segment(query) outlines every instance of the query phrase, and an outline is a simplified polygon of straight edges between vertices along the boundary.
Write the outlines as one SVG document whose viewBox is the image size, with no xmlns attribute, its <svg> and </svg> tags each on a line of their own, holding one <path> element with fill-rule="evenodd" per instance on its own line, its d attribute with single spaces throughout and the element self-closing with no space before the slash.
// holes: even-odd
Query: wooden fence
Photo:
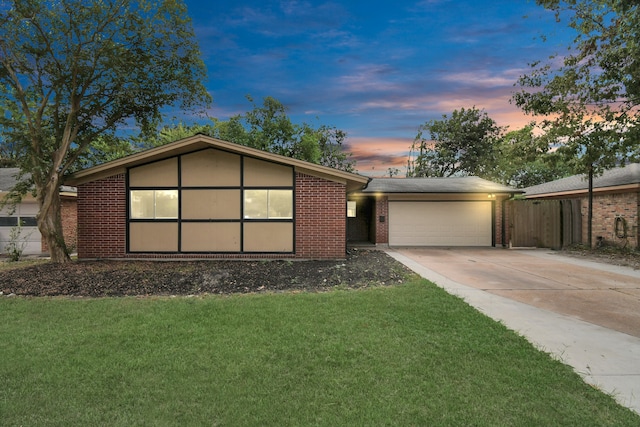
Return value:
<svg viewBox="0 0 640 427">
<path fill-rule="evenodd" d="M 515 200 L 507 202 L 507 208 L 510 231 L 510 245 L 514 247 L 539 247 L 559 249 L 575 244 L 582 243 L 582 218 L 579 199 L 567 199 L 565 200 Z"/>
</svg>

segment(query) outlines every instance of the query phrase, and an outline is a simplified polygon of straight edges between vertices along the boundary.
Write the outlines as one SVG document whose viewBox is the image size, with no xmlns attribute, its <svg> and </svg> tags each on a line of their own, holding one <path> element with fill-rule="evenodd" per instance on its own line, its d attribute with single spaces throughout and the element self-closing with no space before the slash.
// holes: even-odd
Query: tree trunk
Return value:
<svg viewBox="0 0 640 427">
<path fill-rule="evenodd" d="M 61 205 L 58 180 L 55 178 L 45 184 L 44 188 L 38 189 L 39 212 L 37 216 L 37 224 L 40 232 L 48 247 L 52 262 L 59 263 L 65 263 L 71 261 L 64 239 L 61 216 Z"/>
</svg>

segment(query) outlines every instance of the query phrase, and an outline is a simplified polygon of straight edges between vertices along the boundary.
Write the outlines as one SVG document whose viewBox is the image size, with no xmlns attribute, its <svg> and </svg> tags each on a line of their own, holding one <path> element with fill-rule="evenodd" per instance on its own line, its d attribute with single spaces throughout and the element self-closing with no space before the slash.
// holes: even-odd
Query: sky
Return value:
<svg viewBox="0 0 640 427">
<path fill-rule="evenodd" d="M 527 0 L 421 0 L 408 1 L 352 0 L 348 1 L 296 0 L 185 0 L 208 72 L 207 87 L 215 100 L 208 115 L 224 120 L 253 108 L 246 96 L 250 94 L 259 105 L 266 96 L 274 97 L 286 106 L 292 122 L 334 126 L 348 133 L 346 149 L 352 153 L 359 173 L 371 176 L 383 176 L 396 167 L 404 177 L 410 147 L 421 124 L 462 108 L 481 108 L 501 126 L 516 130 L 532 120 L 509 102 L 517 78 L 530 70 L 529 64 L 566 50 L 572 36 L 564 22 L 557 24 L 554 14 Z"/>
</svg>

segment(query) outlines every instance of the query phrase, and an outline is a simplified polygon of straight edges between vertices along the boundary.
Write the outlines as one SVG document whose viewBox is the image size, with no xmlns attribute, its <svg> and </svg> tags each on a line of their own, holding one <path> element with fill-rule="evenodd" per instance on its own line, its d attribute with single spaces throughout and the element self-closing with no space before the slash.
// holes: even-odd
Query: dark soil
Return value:
<svg viewBox="0 0 640 427">
<path fill-rule="evenodd" d="M 614 265 L 629 267 L 639 271 L 640 268 L 640 251 L 632 250 L 610 246 L 606 246 L 598 248 L 592 249 L 582 246 L 577 246 L 560 252 L 560 254 L 591 261 L 599 262 Z"/>
<path fill-rule="evenodd" d="M 224 294 L 279 291 L 322 291 L 337 287 L 350 288 L 361 288 L 402 283 L 411 272 L 405 267 L 383 252 L 374 250 L 354 250 L 350 252 L 345 260 L 333 261 L 155 261 L 108 261 L 74 262 L 63 265 L 44 263 L 23 267 L 0 270 L 0 291 L 2 295 L 104 297 L 109 296 L 186 295 L 213 294 Z"/>
</svg>

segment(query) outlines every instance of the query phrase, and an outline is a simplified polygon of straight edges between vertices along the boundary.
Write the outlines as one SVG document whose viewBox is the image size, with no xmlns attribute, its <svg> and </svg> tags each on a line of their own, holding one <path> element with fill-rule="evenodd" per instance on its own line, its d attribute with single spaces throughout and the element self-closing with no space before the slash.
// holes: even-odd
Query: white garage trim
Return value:
<svg viewBox="0 0 640 427">
<path fill-rule="evenodd" d="M 389 245 L 394 246 L 494 246 L 494 216 L 493 202 L 489 201 L 389 201 Z"/>
</svg>

